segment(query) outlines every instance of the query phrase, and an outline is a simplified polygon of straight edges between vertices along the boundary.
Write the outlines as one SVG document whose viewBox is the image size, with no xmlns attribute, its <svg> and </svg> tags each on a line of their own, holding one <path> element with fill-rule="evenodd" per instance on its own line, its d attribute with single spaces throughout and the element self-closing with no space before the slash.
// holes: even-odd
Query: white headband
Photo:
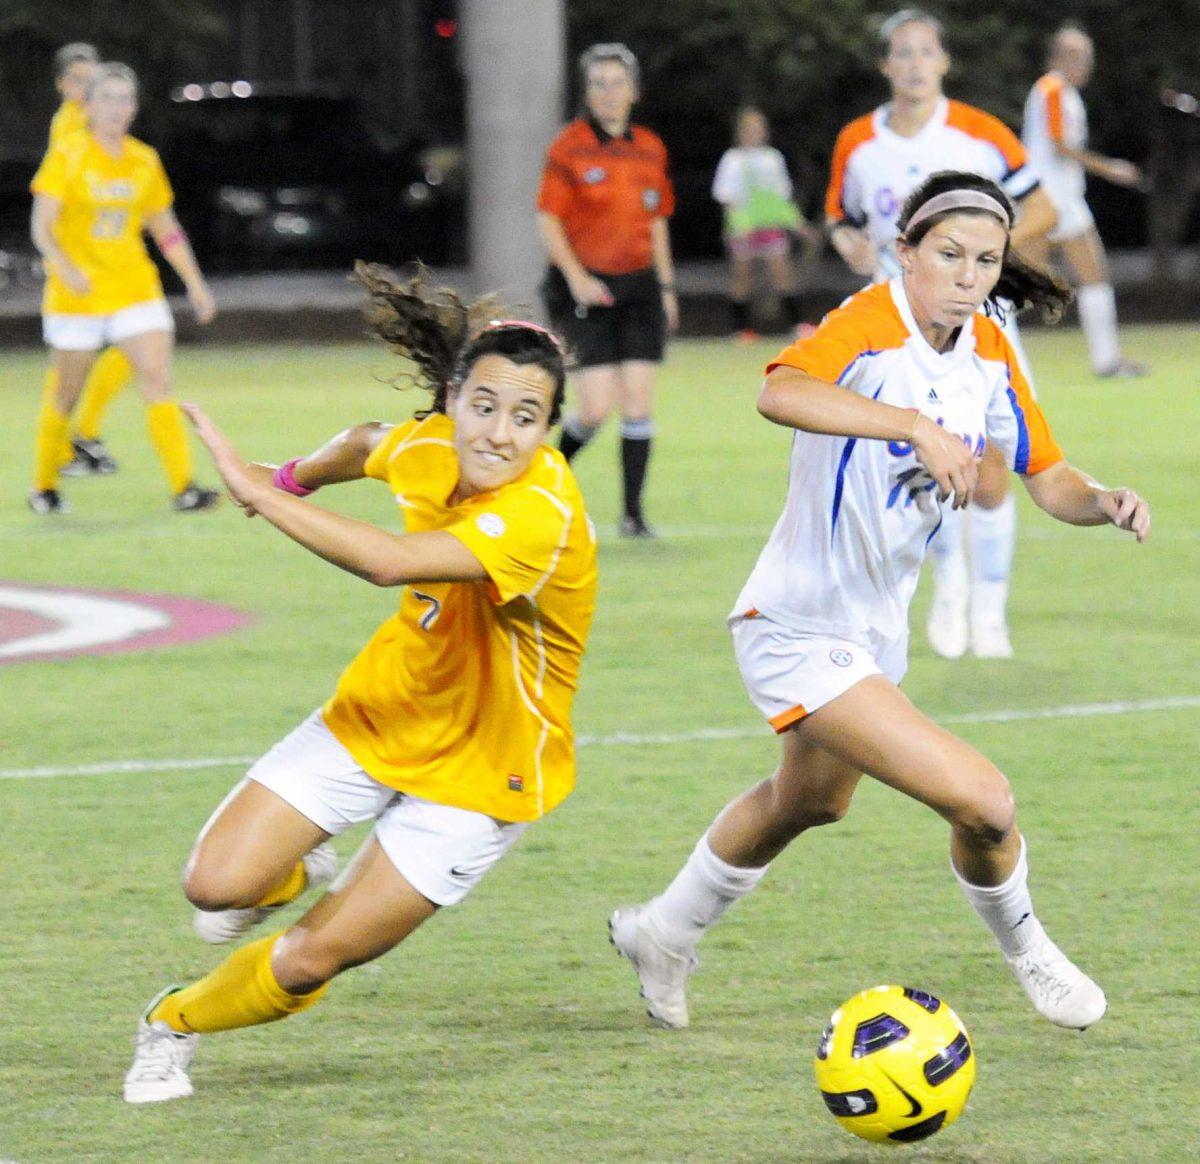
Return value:
<svg viewBox="0 0 1200 1164">
<path fill-rule="evenodd" d="M 970 189 L 947 190 L 925 202 L 913 215 L 905 226 L 904 234 L 907 235 L 915 226 L 936 214 L 953 211 L 968 209 L 985 211 L 998 217 L 1008 228 L 1011 224 L 1008 211 L 997 199 L 982 191 Z"/>
</svg>

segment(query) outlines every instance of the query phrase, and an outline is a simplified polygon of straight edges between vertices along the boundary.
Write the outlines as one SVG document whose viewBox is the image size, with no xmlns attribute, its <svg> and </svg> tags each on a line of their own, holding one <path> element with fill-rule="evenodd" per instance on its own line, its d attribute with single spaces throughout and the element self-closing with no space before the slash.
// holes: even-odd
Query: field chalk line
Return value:
<svg viewBox="0 0 1200 1164">
<path fill-rule="evenodd" d="M 1029 722 L 1037 720 L 1069 719 L 1200 708 L 1200 695 L 1183 695 L 1141 700 L 1076 704 L 1040 709 L 1005 709 L 934 716 L 943 725 Z M 244 767 L 254 762 L 259 756 L 234 756 L 97 762 L 89 764 L 0 769 L 0 779 L 64 778 L 124 774 L 183 772 L 226 767 Z M 705 728 L 673 733 L 616 733 L 600 735 L 578 735 L 576 742 L 581 747 L 651 746 L 712 741 L 748 739 L 767 736 L 768 730 L 764 724 L 751 727 Z"/>
</svg>

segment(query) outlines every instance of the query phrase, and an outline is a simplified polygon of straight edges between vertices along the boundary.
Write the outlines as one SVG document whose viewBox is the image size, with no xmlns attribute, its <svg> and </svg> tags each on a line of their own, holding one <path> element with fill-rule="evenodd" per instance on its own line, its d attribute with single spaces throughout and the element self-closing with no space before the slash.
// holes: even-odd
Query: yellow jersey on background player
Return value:
<svg viewBox="0 0 1200 1164">
<path fill-rule="evenodd" d="M 87 120 L 85 111 L 81 102 L 71 99 L 65 99 L 51 119 L 49 134 L 49 146 L 52 148 L 76 133 L 87 130 Z"/>
<path fill-rule="evenodd" d="M 573 787 L 575 771 L 570 711 L 596 595 L 596 543 L 577 484 L 560 452 L 543 445 L 524 474 L 502 487 L 450 505 L 459 475 L 451 419 L 440 413 L 396 427 L 366 461 L 366 475 L 388 482 L 404 515 L 407 531 L 446 530 L 468 547 L 490 574 L 487 583 L 434 583 L 405 587 L 398 613 L 383 625 L 344 673 L 323 712 L 328 727 L 369 775 L 382 783 L 423 798 L 487 814 L 506 822 L 537 819 L 563 800 Z"/>
<path fill-rule="evenodd" d="M 58 243 L 91 284 L 92 290 L 82 296 L 71 291 L 51 267 L 47 274 L 43 303 L 44 314 L 105 315 L 163 296 L 162 282 L 141 238 L 145 219 L 170 208 L 174 195 L 156 150 L 132 136 L 124 136 L 120 157 L 113 157 L 102 148 L 87 129 L 65 136 L 50 147 L 31 183 L 31 192 L 54 198 L 63 206 L 53 232 Z"/>
</svg>

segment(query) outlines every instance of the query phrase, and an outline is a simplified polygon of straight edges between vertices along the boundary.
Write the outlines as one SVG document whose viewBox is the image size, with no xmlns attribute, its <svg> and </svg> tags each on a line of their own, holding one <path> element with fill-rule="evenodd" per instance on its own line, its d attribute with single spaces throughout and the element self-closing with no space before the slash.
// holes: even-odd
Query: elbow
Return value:
<svg viewBox="0 0 1200 1164">
<path fill-rule="evenodd" d="M 758 413 L 766 419 L 774 423 L 784 423 L 781 410 L 781 393 L 768 381 L 764 382 L 757 401 L 756 406 Z"/>
</svg>

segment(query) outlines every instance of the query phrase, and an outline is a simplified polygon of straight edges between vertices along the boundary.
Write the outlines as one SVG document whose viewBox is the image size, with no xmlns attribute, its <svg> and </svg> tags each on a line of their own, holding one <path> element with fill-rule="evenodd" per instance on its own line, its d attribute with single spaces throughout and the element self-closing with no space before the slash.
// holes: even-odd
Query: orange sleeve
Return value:
<svg viewBox="0 0 1200 1164">
<path fill-rule="evenodd" d="M 816 379 L 835 384 L 842 383 L 845 375 L 862 355 L 902 346 L 907 334 L 891 302 L 888 284 L 878 284 L 858 293 L 828 315 L 813 334 L 786 347 L 766 368 L 767 374 L 779 366 L 792 367 Z"/>
<path fill-rule="evenodd" d="M 972 106 L 951 100 L 946 123 L 975 138 L 986 142 L 995 147 L 1004 159 L 1009 173 L 1019 170 L 1028 163 L 1028 155 L 1020 139 L 999 119 Z"/>
<path fill-rule="evenodd" d="M 675 197 L 673 185 L 669 176 L 669 161 L 667 151 L 664 143 L 656 137 L 660 158 L 661 173 L 659 184 L 659 192 L 660 200 L 657 214 L 665 218 L 672 216 L 675 210 Z"/>
<path fill-rule="evenodd" d="M 537 199 L 537 209 L 560 218 L 568 212 L 575 198 L 574 177 L 567 158 L 566 130 L 550 146 L 547 152 Z"/>
<path fill-rule="evenodd" d="M 873 137 L 873 115 L 866 115 L 855 120 L 843 127 L 836 141 L 832 158 L 830 177 L 825 196 L 825 212 L 828 223 L 840 222 L 848 217 L 844 201 L 846 172 L 850 159 L 856 148 Z"/>
<path fill-rule="evenodd" d="M 1011 391 L 1015 398 L 1015 411 L 1023 415 L 1026 449 L 1018 447 L 1017 458 L 1018 464 L 1023 459 L 1025 467 L 1018 467 L 1017 471 L 1029 475 L 1037 474 L 1064 459 L 1064 453 L 1053 436 L 1045 415 L 1038 404 L 1013 352 L 1009 346 L 1009 364 Z"/>
<path fill-rule="evenodd" d="M 1050 84 L 1045 87 L 1043 94 L 1045 102 L 1048 133 L 1052 141 L 1059 145 L 1063 144 L 1064 138 L 1063 128 L 1062 84 Z"/>
</svg>

